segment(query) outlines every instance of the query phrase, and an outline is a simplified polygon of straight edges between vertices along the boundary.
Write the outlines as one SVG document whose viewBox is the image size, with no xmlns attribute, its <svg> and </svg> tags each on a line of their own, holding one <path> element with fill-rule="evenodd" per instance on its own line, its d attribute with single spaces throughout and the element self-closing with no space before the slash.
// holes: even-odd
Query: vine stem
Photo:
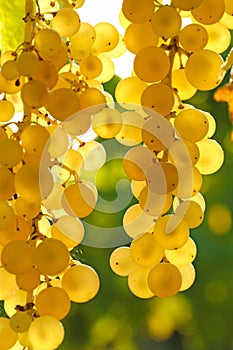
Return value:
<svg viewBox="0 0 233 350">
<path fill-rule="evenodd" d="M 34 28 L 35 14 L 35 5 L 34 0 L 25 0 L 25 19 L 24 17 L 25 24 L 24 37 L 24 41 L 25 45 L 31 45 L 31 44 L 33 37 Z"/>
</svg>

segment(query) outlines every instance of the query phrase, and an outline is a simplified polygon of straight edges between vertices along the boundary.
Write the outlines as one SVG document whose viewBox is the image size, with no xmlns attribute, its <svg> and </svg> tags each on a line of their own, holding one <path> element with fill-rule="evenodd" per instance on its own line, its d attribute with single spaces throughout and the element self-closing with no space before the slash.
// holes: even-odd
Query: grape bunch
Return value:
<svg viewBox="0 0 233 350">
<path fill-rule="evenodd" d="M 196 90 L 211 90 L 220 84 L 226 71 L 221 54 L 230 44 L 230 18 L 232 11 L 231 1 L 217 0 L 209 4 L 209 0 L 172 1 L 170 5 L 164 5 L 159 1 L 124 0 L 119 18 L 125 33 L 119 33 L 115 26 L 105 21 L 92 25 L 80 19 L 79 8 L 85 5 L 83 0 L 63 0 L 61 6 L 57 1 L 43 0 L 25 0 L 25 39 L 18 47 L 1 53 L 0 90 L 0 250 L 1 254 L 0 281 L 0 300 L 4 300 L 4 308 L 8 318 L 0 317 L 0 349 L 7 350 L 18 346 L 24 349 L 46 350 L 57 349 L 65 337 L 62 322 L 69 312 L 72 302 L 83 303 L 94 298 L 100 289 L 100 278 L 93 268 L 73 257 L 72 250 L 85 240 L 85 226 L 83 221 L 93 213 L 101 198 L 95 180 L 108 158 L 104 143 L 112 140 L 123 147 L 122 163 L 125 175 L 131 182 L 131 191 L 136 203 L 125 209 L 121 228 L 131 243 L 119 246 L 111 253 L 110 266 L 119 276 L 128 276 L 129 290 L 139 298 L 168 297 L 189 288 L 195 280 L 195 271 L 192 264 L 196 255 L 196 245 L 189 232 L 200 225 L 204 218 L 205 201 L 201 193 L 202 176 L 216 172 L 223 163 L 222 147 L 212 138 L 216 127 L 214 119 L 209 113 L 182 102 L 195 94 Z M 115 101 L 102 85 L 114 77 L 114 59 L 128 51 L 135 55 L 131 76 L 120 80 L 115 89 Z"/>
</svg>

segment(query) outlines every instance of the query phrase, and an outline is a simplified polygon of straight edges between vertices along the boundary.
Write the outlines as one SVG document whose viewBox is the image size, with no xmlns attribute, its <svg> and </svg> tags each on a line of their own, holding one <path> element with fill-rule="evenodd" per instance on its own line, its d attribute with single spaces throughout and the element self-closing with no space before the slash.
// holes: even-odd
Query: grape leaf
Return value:
<svg viewBox="0 0 233 350">
<path fill-rule="evenodd" d="M 23 41 L 24 31 L 24 23 L 23 19 L 25 10 L 24 9 L 24 1 L 20 0 L 14 0 L 8 1 L 4 0 L 0 0 L 0 46 L 2 52 L 11 49 L 15 50 L 19 44 Z"/>
</svg>

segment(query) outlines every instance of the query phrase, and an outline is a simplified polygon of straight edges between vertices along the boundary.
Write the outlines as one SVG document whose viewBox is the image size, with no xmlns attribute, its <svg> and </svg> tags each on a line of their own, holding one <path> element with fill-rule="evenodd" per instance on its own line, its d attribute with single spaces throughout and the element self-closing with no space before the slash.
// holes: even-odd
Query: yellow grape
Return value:
<svg viewBox="0 0 233 350">
<path fill-rule="evenodd" d="M 231 40 L 231 36 L 230 32 L 226 26 L 222 23 L 218 22 L 217 23 L 210 25 L 206 25 L 205 27 L 207 31 L 208 35 L 208 42 L 206 46 L 205 45 L 205 49 L 209 49 L 218 53 L 221 53 L 225 51 L 230 45 Z"/>
<path fill-rule="evenodd" d="M 233 4 L 231 0 L 224 0 L 225 6 L 225 12 L 230 15 L 232 16 L 233 14 Z"/>
<path fill-rule="evenodd" d="M 48 60 L 53 63 L 54 66 L 57 70 L 58 71 L 64 66 L 65 66 L 68 60 L 68 50 L 67 46 L 63 43 L 60 47 L 57 53 L 49 57 L 47 57 L 47 61 Z M 49 79 L 51 81 L 52 79 L 52 75 Z M 44 68 L 44 65 L 41 66 Z M 42 62 L 44 61 L 39 61 Z M 40 80 L 39 78 L 38 80 Z"/>
<path fill-rule="evenodd" d="M 161 48 L 153 46 L 149 46 L 141 49 L 136 55 L 134 61 L 134 70 L 139 79 L 150 83 L 157 82 L 165 78 L 169 71 L 170 66 L 170 62 L 168 56 L 165 51 Z"/>
<path fill-rule="evenodd" d="M 84 161 L 83 157 L 80 152 L 72 149 L 69 149 L 67 152 L 63 161 L 63 165 L 64 167 L 61 172 L 61 175 L 64 175 L 63 174 L 69 177 L 70 176 L 70 172 L 66 169 L 64 168 L 67 167 L 75 171 L 80 176 L 81 172 L 82 173 L 84 166 Z"/>
<path fill-rule="evenodd" d="M 129 111 L 122 113 L 122 126 L 119 132 L 115 137 L 118 142 L 126 146 L 134 146 L 142 142 L 142 131 L 145 120 L 144 119 L 140 113 L 133 111 Z"/>
<path fill-rule="evenodd" d="M 185 139 L 179 139 L 174 141 L 174 142 L 168 150 L 169 151 L 168 156 L 169 160 L 172 164 L 176 165 L 177 168 L 184 167 L 189 167 L 196 164 L 200 156 L 200 152 L 198 147 L 197 144 L 192 141 Z"/>
<path fill-rule="evenodd" d="M 122 126 L 122 118 L 120 113 L 117 109 L 113 108 L 104 108 L 102 111 L 96 114 L 92 115 L 92 125 L 93 129 L 97 135 L 103 138 L 107 139 L 112 138 L 117 135 L 120 130 Z"/>
<path fill-rule="evenodd" d="M 18 334 L 12 328 L 10 324 L 10 319 L 4 317 L 0 317 L 0 348 L 4 350 L 11 349 L 9 348 L 13 347 L 16 342 L 18 338 Z"/>
<path fill-rule="evenodd" d="M 8 137 L 6 132 L 3 127 L 0 127 L 0 142 L 3 140 L 7 139 Z M 0 104 L 1 106 L 1 101 Z"/>
<path fill-rule="evenodd" d="M 91 188 L 87 185 L 83 183 L 77 183 L 71 185 L 64 190 L 64 193 L 62 199 L 63 207 L 69 215 L 77 216 L 78 218 L 82 218 L 88 216 L 94 210 L 96 203 L 96 198 L 95 194 Z"/>
<path fill-rule="evenodd" d="M 36 73 L 34 74 L 33 75 L 33 79 L 40 81 L 41 81 L 45 84 L 47 88 L 51 89 L 54 88 L 58 80 L 58 75 L 57 68 L 54 63 L 54 59 L 53 58 L 52 62 L 49 60 L 43 60 L 39 61 L 38 69 Z"/>
<path fill-rule="evenodd" d="M 14 207 L 17 214 L 18 215 L 28 220 L 32 220 L 31 219 L 36 217 L 40 212 L 41 207 L 41 203 L 40 200 L 36 201 L 36 200 L 31 201 L 26 199 L 22 197 L 18 197 L 15 201 L 14 203 Z"/>
<path fill-rule="evenodd" d="M 47 28 L 45 29 L 40 30 L 35 34 L 34 41 L 34 45 L 39 54 L 43 59 L 47 59 L 51 56 L 57 54 L 60 48 L 62 42 L 60 36 L 56 31 L 52 29 Z"/>
<path fill-rule="evenodd" d="M 85 76 L 88 79 L 93 79 L 97 77 L 101 74 L 103 67 L 101 60 L 95 55 L 91 55 L 86 58 L 87 59 L 82 60 L 81 59 L 79 63 L 80 69 L 81 74 Z"/>
<path fill-rule="evenodd" d="M 154 237 L 156 241 L 166 249 L 176 249 L 182 247 L 187 241 L 189 237 L 189 229 L 185 221 L 179 217 L 173 214 L 168 214 L 159 218 L 154 227 Z"/>
<path fill-rule="evenodd" d="M 87 58 L 91 51 L 91 48 L 96 38 L 96 32 L 94 27 L 88 23 L 82 21 L 79 29 L 77 33 L 73 35 L 70 39 L 71 45 L 71 55 L 77 60 L 79 60 L 83 58 Z"/>
<path fill-rule="evenodd" d="M 94 298 L 98 292 L 100 287 L 100 282 L 99 277 L 95 270 L 91 267 L 82 263 L 81 265 L 72 266 L 68 269 L 67 269 L 62 278 L 62 286 L 65 290 L 69 296 L 70 300 L 79 303 L 83 303 L 88 301 Z"/>
<path fill-rule="evenodd" d="M 100 169 L 104 164 L 106 160 L 106 153 L 105 149 L 102 144 L 95 141 L 89 141 L 84 144 L 79 146 L 78 151 L 82 158 L 84 169 L 85 170 L 90 171 L 94 171 Z"/>
<path fill-rule="evenodd" d="M 191 197 L 197 194 L 201 188 L 202 184 L 202 177 L 199 170 L 194 166 L 192 167 L 188 166 L 188 167 L 177 169 L 180 171 L 178 172 L 179 176 L 179 182 L 177 187 L 172 193 L 177 196 L 183 199 L 183 198 L 186 199 Z"/>
<path fill-rule="evenodd" d="M 16 55 L 15 51 L 11 50 L 5 50 L 7 51 L 1 52 L 1 65 L 3 65 L 6 61 L 15 60 L 16 56 Z"/>
<path fill-rule="evenodd" d="M 19 240 L 26 241 L 32 231 L 32 228 L 30 222 L 25 220 L 19 216 L 15 215 L 12 222 L 11 223 L 7 228 L 3 229 L 1 229 L 0 234 L 0 244 L 3 246 L 10 242 L 10 241 Z"/>
<path fill-rule="evenodd" d="M 54 182 L 53 187 L 51 191 L 47 197 L 43 200 L 43 206 L 44 204 L 45 208 L 50 209 L 57 210 L 62 208 L 61 200 L 63 193 L 63 188 L 61 184 L 56 182 Z"/>
<path fill-rule="evenodd" d="M 47 315 L 34 319 L 29 328 L 28 332 L 29 340 L 31 344 L 35 349 L 40 350 L 47 350 L 56 349 L 62 342 L 64 338 L 64 329 L 62 323 L 54 317 Z"/>
<path fill-rule="evenodd" d="M 53 18 L 51 22 L 52 24 L 52 29 L 53 29 L 61 36 L 65 37 L 69 37 L 77 33 L 80 27 L 80 20 L 79 16 L 77 12 L 70 8 L 64 7 L 65 8 L 60 8 Z"/>
<path fill-rule="evenodd" d="M 18 78 L 19 77 L 19 73 L 17 69 L 16 62 L 15 60 L 9 60 L 11 61 L 7 61 L 2 65 L 1 70 L 3 77 L 7 80 L 14 80 Z"/>
<path fill-rule="evenodd" d="M 192 10 L 197 7 L 201 4 L 202 0 L 189 0 L 184 2 L 183 0 L 173 0 L 173 4 L 180 9 L 185 11 L 189 11 Z"/>
<path fill-rule="evenodd" d="M 125 154 L 123 161 L 123 167 L 126 174 L 132 179 L 142 181 L 146 179 L 146 172 L 148 168 L 152 165 L 155 158 L 155 157 L 152 152 L 149 151 L 147 147 L 139 146 L 132 148 Z"/>
<path fill-rule="evenodd" d="M 175 295 L 180 289 L 182 282 L 182 278 L 181 274 L 179 270 L 175 265 L 167 263 L 160 263 L 162 264 L 158 264 L 151 269 L 148 276 L 148 283 L 149 287 L 151 290 L 156 296 L 164 298 L 165 297 L 170 297 Z"/>
<path fill-rule="evenodd" d="M 173 71 L 172 74 L 172 87 L 176 89 L 179 96 L 181 100 L 185 100 L 191 98 L 195 94 L 197 90 L 188 80 L 185 73 L 185 71 L 182 67 L 182 69 L 178 69 Z"/>
<path fill-rule="evenodd" d="M 16 274 L 16 282 L 19 288 L 23 290 L 28 292 L 32 292 L 40 283 L 40 273 L 38 269 L 34 267 L 30 268 L 30 269 L 20 273 Z"/>
<path fill-rule="evenodd" d="M 214 140 L 209 139 L 205 139 L 197 143 L 200 152 L 200 156 L 196 166 L 200 173 L 205 175 L 214 173 L 215 172 L 220 169 L 223 163 L 224 159 L 224 153 L 221 146 Z"/>
<path fill-rule="evenodd" d="M 181 248 L 170 250 L 165 249 L 165 256 L 168 260 L 171 263 L 177 266 L 183 266 L 188 264 L 194 261 L 195 258 L 197 253 L 197 249 L 196 245 L 194 241 L 190 236 L 188 240 Z"/>
<path fill-rule="evenodd" d="M 76 136 L 84 134 L 89 128 L 91 124 L 91 108 L 86 110 L 81 110 L 77 112 L 74 113 L 71 117 L 61 123 L 64 128 L 65 132 L 73 136 Z M 95 111 L 93 111 L 94 113 L 95 115 Z"/>
<path fill-rule="evenodd" d="M 195 280 L 196 274 L 194 266 L 190 263 L 190 264 L 182 266 L 178 266 L 179 271 L 180 271 L 182 279 L 182 283 L 179 291 L 184 291 L 190 288 L 193 284 Z"/>
<path fill-rule="evenodd" d="M 110 51 L 116 47 L 119 41 L 119 34 L 115 26 L 110 23 L 104 22 L 99 22 L 101 23 L 97 23 L 94 27 L 96 35 L 95 41 L 94 42 L 92 48 L 94 52 L 106 52 Z"/>
<path fill-rule="evenodd" d="M 3 166 L 1 167 L 0 168 L 0 200 L 6 200 L 11 198 L 15 192 L 14 185 L 14 176 L 12 172 L 7 168 Z"/>
<path fill-rule="evenodd" d="M 7 121 L 11 120 L 15 113 L 15 109 L 14 105 L 11 101 L 3 99 L 4 100 L 0 100 L 0 122 L 2 123 L 9 122 Z"/>
<path fill-rule="evenodd" d="M 175 214 L 183 219 L 186 223 L 189 228 L 194 228 L 199 226 L 202 222 L 204 218 L 204 214 L 202 209 L 200 205 L 196 202 L 191 200 L 187 200 L 180 203 L 177 207 L 175 211 Z"/>
<path fill-rule="evenodd" d="M 24 83 L 24 77 L 20 77 L 13 80 L 9 80 L 5 79 L 1 71 L 0 72 L 0 91 L 1 93 L 4 92 L 8 94 L 14 94 L 20 91 Z"/>
<path fill-rule="evenodd" d="M 68 138 L 67 133 L 66 133 L 64 128 L 60 125 L 52 125 L 48 127 L 45 129 L 49 132 L 50 136 L 48 148 L 48 152 L 52 158 L 57 158 L 63 155 L 67 152 L 68 148 Z"/>
<path fill-rule="evenodd" d="M 140 104 L 142 92 L 144 91 L 147 86 L 146 82 L 141 80 L 137 77 L 135 76 L 131 76 L 120 80 L 116 87 L 115 92 L 115 97 L 117 101 L 122 107 L 127 109 L 134 110 Z"/>
<path fill-rule="evenodd" d="M 33 264 L 33 251 L 30 247 L 29 244 L 23 241 L 19 240 L 15 240 L 10 242 L 5 245 L 2 251 L 1 256 L 1 260 L 2 264 L 6 271 L 10 272 L 8 273 L 16 274 L 24 272 L 32 268 Z"/>
<path fill-rule="evenodd" d="M 114 49 L 110 51 L 104 53 L 104 56 L 110 58 L 117 58 L 121 57 L 125 52 L 126 54 L 127 49 L 125 45 L 123 35 L 119 33 L 119 39 L 118 43 Z"/>
<path fill-rule="evenodd" d="M 4 301 L 4 309 L 7 315 L 10 317 L 14 314 L 15 314 L 15 306 L 18 305 L 26 305 L 27 296 L 27 292 L 23 291 L 24 290 L 17 289 L 13 295 L 9 298 Z M 15 281 L 15 275 L 10 274 L 14 278 Z M 18 286 L 17 287 L 18 289 Z"/>
<path fill-rule="evenodd" d="M 76 246 L 81 243 L 84 237 L 84 227 L 81 221 L 77 218 L 67 215 L 64 215 L 59 218 L 57 222 L 52 225 L 51 230 L 51 234 L 52 238 L 54 238 L 58 239 L 64 243 L 68 248 L 72 248 Z"/>
<path fill-rule="evenodd" d="M 151 19 L 151 25 L 154 32 L 158 36 L 166 39 L 171 38 L 179 34 L 179 33 L 181 26 L 181 17 L 180 15 L 174 7 L 170 6 L 161 6 L 153 15 Z"/>
<path fill-rule="evenodd" d="M 225 5 L 224 0 L 202 0 L 202 1 L 199 6 L 192 10 L 191 12 L 196 21 L 203 24 L 213 24 L 219 21 L 222 17 L 224 13 L 225 9 Z"/>
<path fill-rule="evenodd" d="M 47 105 L 49 97 L 48 91 L 46 86 L 42 81 L 38 80 L 31 80 L 22 87 L 21 93 L 21 97 L 24 103 L 28 106 L 32 108 L 38 108 Z"/>
<path fill-rule="evenodd" d="M 89 109 L 88 113 L 95 114 L 101 111 L 106 105 L 106 98 L 102 92 L 96 88 L 89 88 L 87 89 L 81 93 L 80 98 L 80 109 Z"/>
<path fill-rule="evenodd" d="M 178 172 L 176 167 L 173 164 L 164 162 L 165 161 L 160 161 L 159 163 L 158 159 L 156 162 L 147 169 L 146 176 L 147 181 L 148 185 L 148 189 L 152 192 L 156 194 L 163 195 L 167 194 L 170 192 L 175 190 L 178 184 L 179 180 Z"/>
<path fill-rule="evenodd" d="M 15 276 L 6 271 L 2 266 L 0 269 L 0 300 L 8 300 L 15 296 L 19 289 L 17 285 L 15 280 Z"/>
<path fill-rule="evenodd" d="M 144 0 L 143 2 L 132 0 L 124 0 L 122 6 L 122 11 L 124 16 L 130 21 L 134 23 L 139 23 L 144 22 L 150 19 L 153 14 L 155 6 L 153 0 Z"/>
<path fill-rule="evenodd" d="M 35 75 L 37 72 L 39 68 L 39 61 L 36 55 L 32 52 L 30 52 L 24 51 L 24 52 L 20 54 L 17 58 L 16 63 L 16 67 L 20 75 L 31 76 Z"/>
<path fill-rule="evenodd" d="M 9 228 L 12 224 L 14 220 L 14 212 L 12 206 L 10 206 L 8 202 L 3 200 L 0 200 L 0 230 L 5 230 Z"/>
<path fill-rule="evenodd" d="M 127 28 L 125 32 L 124 39 L 125 46 L 126 46 L 128 50 L 135 54 L 137 54 L 142 48 L 150 46 L 157 46 L 159 37 L 153 32 L 150 21 L 146 21 L 142 23 L 131 23 Z"/>
<path fill-rule="evenodd" d="M 142 181 L 132 179 L 131 182 L 131 190 L 134 196 L 134 197 L 138 199 L 140 194 L 145 187 L 147 186 L 146 180 Z"/>
<path fill-rule="evenodd" d="M 157 264 L 161 261 L 164 256 L 164 249 L 154 238 L 154 234 L 148 232 L 136 238 L 132 241 L 130 246 L 130 250 L 132 257 L 136 263 L 140 266 L 145 267 L 151 267 Z"/>
<path fill-rule="evenodd" d="M 10 318 L 10 325 L 13 330 L 14 331 L 18 333 L 22 333 L 27 331 L 29 328 L 32 320 L 30 316 L 26 312 L 18 311 Z"/>
<path fill-rule="evenodd" d="M 36 156 L 41 156 L 49 140 L 50 136 L 47 130 L 42 126 L 38 124 L 32 124 L 28 126 L 22 131 L 22 132 L 20 136 L 24 150 L 29 154 Z"/>
<path fill-rule="evenodd" d="M 203 111 L 203 112 L 207 118 L 208 119 L 209 129 L 207 133 L 206 138 L 211 138 L 214 134 L 216 130 L 216 122 L 213 116 L 209 113 L 205 111 Z"/>
<path fill-rule="evenodd" d="M 201 208 L 203 213 L 205 212 L 206 204 L 205 205 L 205 200 L 203 196 L 199 191 L 198 193 L 190 198 L 186 199 L 181 199 L 184 200 L 190 200 L 194 201 L 199 204 Z M 175 211 L 177 207 L 180 203 L 180 199 L 176 197 L 174 197 L 173 202 L 173 207 L 174 211 Z"/>
<path fill-rule="evenodd" d="M 155 295 L 154 294 L 149 287 L 148 282 L 148 276 L 151 268 L 146 268 L 140 267 L 142 268 L 138 268 L 130 273 L 128 277 L 128 286 L 131 292 L 136 296 L 143 299 L 147 299 L 152 297 Z"/>
<path fill-rule="evenodd" d="M 142 94 L 141 99 L 141 103 L 146 112 L 151 110 L 160 114 L 164 116 L 168 115 L 171 111 L 174 105 L 174 97 L 173 90 L 168 86 L 162 83 L 158 83 L 156 84 L 152 84 L 146 87 Z"/>
<path fill-rule="evenodd" d="M 202 140 L 206 135 L 208 131 L 208 120 L 204 113 L 197 109 L 187 109 L 182 111 L 176 116 L 174 126 L 175 128 L 177 133 L 182 137 L 191 141 L 196 142 Z"/>
<path fill-rule="evenodd" d="M 128 276 L 133 270 L 138 269 L 138 265 L 136 263 L 133 259 L 130 250 L 130 248 L 126 246 L 122 246 L 117 248 L 111 253 L 109 261 L 110 266 L 114 273 L 115 273 L 120 276 Z"/>
<path fill-rule="evenodd" d="M 63 121 L 72 116 L 80 109 L 80 101 L 78 95 L 73 92 L 72 90 L 65 88 L 60 88 L 50 92 L 47 107 L 48 112 L 56 119 L 62 121 Z"/>
<path fill-rule="evenodd" d="M 102 70 L 100 74 L 95 78 L 99 83 L 103 83 L 107 82 L 113 78 L 115 71 L 115 67 L 113 62 L 111 58 L 109 57 L 104 53 L 105 54 L 99 54 L 98 57 L 102 64 Z M 100 90 L 102 90 L 102 85 L 101 88 Z M 111 50 L 110 52 L 112 52 Z"/>
<path fill-rule="evenodd" d="M 202 49 L 207 45 L 209 37 L 208 34 L 207 28 L 199 24 L 194 23 L 186 26 L 181 30 L 179 37 L 181 46 L 186 50 L 192 52 L 197 50 Z"/>
<path fill-rule="evenodd" d="M 11 168 L 15 166 L 22 160 L 23 154 L 22 146 L 16 141 L 11 139 L 5 139 L 1 141 L 0 142 L 0 147 L 1 151 L 0 156 L 0 165 L 9 168 Z"/>
<path fill-rule="evenodd" d="M 40 193 L 39 173 L 39 169 L 37 165 L 31 164 L 25 164 L 19 169 L 15 175 L 15 186 L 16 192 L 29 201 L 33 199 L 39 199 L 41 194 Z"/>
<path fill-rule="evenodd" d="M 76 8 L 80 8 L 84 5 L 85 1 L 86 0 L 66 0 L 66 6 L 69 7 Z"/>
<path fill-rule="evenodd" d="M 222 23 L 229 29 L 233 29 L 232 16 L 233 15 L 228 14 L 225 12 L 220 21 Z"/>
<path fill-rule="evenodd" d="M 64 319 L 62 318 L 66 317 L 70 310 L 71 304 L 69 297 L 67 293 L 63 288 L 57 287 L 48 287 L 39 292 L 39 293 L 36 297 L 35 303 L 37 312 L 40 316 L 47 315 L 54 317 L 59 320 Z"/>
<path fill-rule="evenodd" d="M 147 186 L 145 186 L 141 191 L 138 197 L 139 203 L 141 207 L 146 213 L 155 217 L 158 217 L 165 213 L 170 209 L 172 202 L 172 197 L 171 193 L 166 194 L 162 195 L 154 193 L 153 192 L 149 190 Z"/>
<path fill-rule="evenodd" d="M 51 275 L 57 275 L 64 271 L 68 266 L 70 258 L 68 249 L 64 243 L 54 238 L 50 238 L 45 240 L 37 246 L 34 252 L 34 259 L 37 267 L 40 272 L 44 274 Z M 51 256 L 53 257 L 51 260 Z"/>
</svg>

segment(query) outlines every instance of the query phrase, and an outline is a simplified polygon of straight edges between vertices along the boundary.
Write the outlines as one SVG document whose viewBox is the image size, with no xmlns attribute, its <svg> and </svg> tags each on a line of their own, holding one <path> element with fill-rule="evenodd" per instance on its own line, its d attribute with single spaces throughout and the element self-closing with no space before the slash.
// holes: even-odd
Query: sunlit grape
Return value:
<svg viewBox="0 0 233 350">
<path fill-rule="evenodd" d="M 36 73 L 36 74 L 33 75 L 33 79 L 41 81 L 50 89 L 54 88 L 58 80 L 58 74 L 56 66 L 56 60 L 55 58 L 52 60 L 45 60 L 39 61 L 38 69 Z"/>
<path fill-rule="evenodd" d="M 0 348 L 4 350 L 7 349 L 9 349 L 14 346 L 18 338 L 16 331 L 14 331 L 11 327 L 10 323 L 10 319 L 4 317 L 0 317 Z"/>
<path fill-rule="evenodd" d="M 0 165 L 9 168 L 11 168 L 16 165 L 21 161 L 23 154 L 22 146 L 16 141 L 14 140 L 9 139 L 5 139 L 1 141 L 0 142 L 0 147 L 1 151 L 0 156 Z"/>
<path fill-rule="evenodd" d="M 120 130 L 122 126 L 122 118 L 120 113 L 117 109 L 109 108 L 104 108 L 102 111 L 92 116 L 92 125 L 93 129 L 100 137 L 108 139 L 114 137 Z"/>
<path fill-rule="evenodd" d="M 135 105 L 140 105 L 141 97 L 142 93 L 145 89 L 147 87 L 147 83 L 146 82 L 141 80 L 137 77 L 136 76 L 132 76 L 124 79 L 120 80 L 116 87 L 115 92 L 115 97 L 117 101 L 123 108 L 127 108 L 131 110 L 135 110 Z"/>
<path fill-rule="evenodd" d="M 190 264 L 182 266 L 177 266 L 181 275 L 182 279 L 182 283 L 179 291 L 184 291 L 190 288 L 194 282 L 196 275 L 195 269 L 193 265 L 190 262 Z"/>
<path fill-rule="evenodd" d="M 130 21 L 135 23 L 139 23 L 144 22 L 150 19 L 154 11 L 154 7 L 155 7 L 153 0 L 147 0 L 142 2 L 131 0 L 124 0 L 122 6 L 122 11 L 125 17 Z"/>
<path fill-rule="evenodd" d="M 142 94 L 141 99 L 141 101 L 142 107 L 146 107 L 146 112 L 149 108 L 153 111 L 157 112 L 164 116 L 168 115 L 171 111 L 174 105 L 174 97 L 173 90 L 168 86 L 162 83 L 158 83 L 156 84 L 152 84 L 146 87 Z"/>
<path fill-rule="evenodd" d="M 25 312 L 18 311 L 11 317 L 10 321 L 10 325 L 13 330 L 18 333 L 22 333 L 27 331 L 28 330 L 31 323 L 31 317 Z"/>
<path fill-rule="evenodd" d="M 165 249 L 165 255 L 169 262 L 177 266 L 181 266 L 186 265 L 190 263 L 195 259 L 197 252 L 196 244 L 195 243 L 191 237 L 189 237 L 188 241 L 181 247 L 177 249 L 171 250 L 170 248 L 169 250 Z"/>
<path fill-rule="evenodd" d="M 2 65 L 1 70 L 3 77 L 8 80 L 14 80 L 18 78 L 19 77 L 19 73 L 17 69 L 16 62 L 17 61 L 9 60 L 11 61 L 7 61 Z"/>
<path fill-rule="evenodd" d="M 197 169 L 199 170 L 201 174 L 205 174 L 205 175 L 214 173 L 215 172 L 222 166 L 224 159 L 224 154 L 221 146 L 214 140 L 209 139 L 205 139 L 197 143 L 200 153 L 200 157 L 196 165 Z"/>
<path fill-rule="evenodd" d="M 48 91 L 46 86 L 42 81 L 38 80 L 32 80 L 30 81 L 24 85 L 21 91 L 21 97 L 24 103 L 28 106 L 34 108 L 38 108 L 47 105 L 48 100 L 49 96 Z"/>
<path fill-rule="evenodd" d="M 25 242 L 20 240 L 16 240 L 10 242 L 5 245 L 2 251 L 1 256 L 1 261 L 4 268 L 9 272 L 13 274 L 16 274 L 24 272 L 30 269 L 33 265 L 33 252 L 29 245 Z"/>
<path fill-rule="evenodd" d="M 151 19 L 151 24 L 152 28 L 156 35 L 160 37 L 165 38 L 167 39 L 175 36 L 178 35 L 181 27 L 181 17 L 180 15 L 174 7 L 170 6 L 161 6 L 153 15 Z"/>
<path fill-rule="evenodd" d="M 24 51 L 24 52 L 20 54 L 17 58 L 16 63 L 16 67 L 20 75 L 21 74 L 27 76 L 32 76 L 36 74 L 39 68 L 39 61 L 36 55 L 32 52 L 30 52 Z"/>
<path fill-rule="evenodd" d="M 0 244 L 3 246 L 7 244 L 7 243 L 15 240 L 19 240 L 26 241 L 32 231 L 32 228 L 30 222 L 17 215 L 13 216 L 13 220 L 10 225 L 6 228 L 5 229 L 1 229 L 0 240 Z"/>
<path fill-rule="evenodd" d="M 111 268 L 117 275 L 122 276 L 127 276 L 133 271 L 138 268 L 138 266 L 135 261 L 134 261 L 130 251 L 130 248 L 126 246 L 122 246 L 124 247 L 119 247 L 114 250 L 111 254 L 109 262 Z"/>
<path fill-rule="evenodd" d="M 60 35 L 65 37 L 69 37 L 73 35 L 79 30 L 80 26 L 80 19 L 78 13 L 72 9 L 64 7 L 64 8 L 59 9 L 59 10 L 53 18 L 52 21 L 52 28 Z"/>
<path fill-rule="evenodd" d="M 152 297 L 155 295 L 154 294 L 149 287 L 148 282 L 148 276 L 151 268 L 146 268 L 140 267 L 142 268 L 138 268 L 130 273 L 128 277 L 128 286 L 131 292 L 136 296 L 143 299 L 147 299 Z"/>
<path fill-rule="evenodd" d="M 61 39 L 58 33 L 54 30 L 48 28 L 44 28 L 46 29 L 39 30 L 36 34 L 34 38 L 34 44 L 35 48 L 39 53 L 42 58 L 45 59 L 51 56 L 56 54 L 59 50 L 61 45 Z"/>
<path fill-rule="evenodd" d="M 12 224 L 14 220 L 14 212 L 12 206 L 9 205 L 7 201 L 1 200 L 0 201 L 0 230 L 5 230 L 9 228 Z"/>
<path fill-rule="evenodd" d="M 14 116 L 15 110 L 14 104 L 10 101 L 3 99 L 4 100 L 0 100 L 0 122 L 7 122 Z"/>
<path fill-rule="evenodd" d="M 103 66 L 101 60 L 95 55 L 90 55 L 85 59 L 80 61 L 79 66 L 80 64 L 80 72 L 88 79 L 93 79 L 99 76 L 102 70 Z"/>
<path fill-rule="evenodd" d="M 10 199 L 13 195 L 15 191 L 14 186 L 14 176 L 10 170 L 3 166 L 1 167 L 0 168 L 0 200 L 5 200 Z"/>
<path fill-rule="evenodd" d="M 182 10 L 189 11 L 195 8 L 201 4 L 202 0 L 189 0 L 184 2 L 183 0 L 173 0 L 174 5 Z"/>
<path fill-rule="evenodd" d="M 222 17 L 224 13 L 225 7 L 225 5 L 224 0 L 202 0 L 202 1 L 199 6 L 192 10 L 191 12 L 194 18 L 199 22 L 203 24 L 212 24 L 218 22 Z"/>
<path fill-rule="evenodd" d="M 119 34 L 115 26 L 110 23 L 104 22 L 99 22 L 101 23 L 97 23 L 94 27 L 96 35 L 96 36 L 92 49 L 97 52 L 106 52 L 110 51 L 115 48 L 118 43 L 119 39 Z"/>
<path fill-rule="evenodd" d="M 40 273 L 38 269 L 34 267 L 31 268 L 23 272 L 19 273 L 16 274 L 16 282 L 19 288 L 23 290 L 28 292 L 32 292 L 40 283 Z"/>
<path fill-rule="evenodd" d="M 56 119 L 62 121 L 70 117 L 80 109 L 80 101 L 78 95 L 73 92 L 72 90 L 65 88 L 60 88 L 51 92 L 49 95 L 47 108 L 49 113 Z"/>
</svg>

